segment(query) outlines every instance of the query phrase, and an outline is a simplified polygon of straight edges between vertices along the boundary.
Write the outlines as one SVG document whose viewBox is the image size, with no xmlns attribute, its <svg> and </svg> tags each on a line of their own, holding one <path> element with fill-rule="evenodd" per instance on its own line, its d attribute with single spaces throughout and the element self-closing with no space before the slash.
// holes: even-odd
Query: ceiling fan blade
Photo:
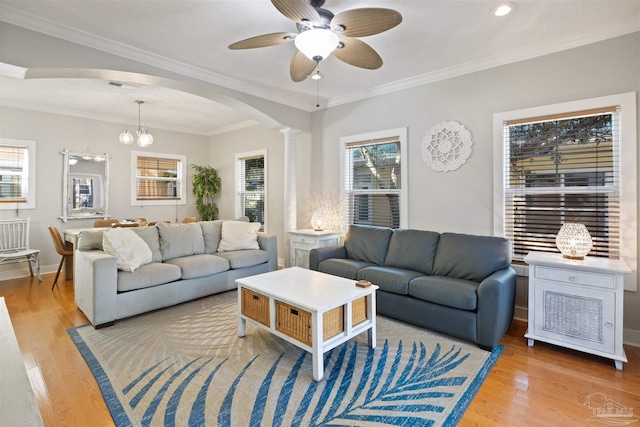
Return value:
<svg viewBox="0 0 640 427">
<path fill-rule="evenodd" d="M 242 49 L 259 48 L 277 45 L 289 42 L 295 39 L 297 33 L 283 32 L 278 33 L 274 33 L 257 36 L 236 42 L 228 46 L 228 48 L 233 50 Z"/>
<path fill-rule="evenodd" d="M 348 64 L 358 67 L 368 69 L 378 69 L 383 65 L 383 61 L 376 51 L 367 44 L 359 39 L 347 37 L 341 37 L 340 40 L 344 46 L 333 51 L 333 53 L 338 59 Z"/>
<path fill-rule="evenodd" d="M 304 80 L 313 72 L 317 65 L 315 61 L 309 59 L 301 52 L 297 52 L 294 56 L 291 62 L 290 67 L 290 73 L 291 77 L 294 82 L 299 82 Z"/>
<path fill-rule="evenodd" d="M 396 26 L 402 22 L 402 15 L 395 10 L 382 8 L 361 8 L 348 10 L 339 13 L 331 20 L 331 28 L 335 30 L 338 34 L 350 37 L 362 37 L 377 34 L 388 30 Z M 335 28 L 342 27 L 346 28 L 342 32 Z"/>
<path fill-rule="evenodd" d="M 303 24 L 307 21 L 316 22 L 320 22 L 320 16 L 316 9 L 308 2 L 304 0 L 271 0 L 274 6 L 286 17 L 298 23 Z"/>
</svg>

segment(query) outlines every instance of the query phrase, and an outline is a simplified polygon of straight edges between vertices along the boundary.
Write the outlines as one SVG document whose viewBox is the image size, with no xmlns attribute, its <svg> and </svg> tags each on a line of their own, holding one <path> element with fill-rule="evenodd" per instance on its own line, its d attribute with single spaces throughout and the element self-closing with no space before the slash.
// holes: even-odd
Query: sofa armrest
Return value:
<svg viewBox="0 0 640 427">
<path fill-rule="evenodd" d="M 478 290 L 477 331 L 478 344 L 491 348 L 495 347 L 508 328 L 512 320 L 514 311 L 516 286 L 516 274 L 512 267 L 496 271 L 480 283 Z"/>
<path fill-rule="evenodd" d="M 258 233 L 258 243 L 261 249 L 267 251 L 269 256 L 268 265 L 269 271 L 273 271 L 277 270 L 278 266 L 277 253 L 277 237 L 274 235 L 268 235 L 264 233 Z"/>
<path fill-rule="evenodd" d="M 117 258 L 101 251 L 84 251 L 76 250 L 75 256 L 74 287 L 76 304 L 87 317 L 94 327 L 116 321 L 117 274 Z"/>
<path fill-rule="evenodd" d="M 335 258 L 346 259 L 346 250 L 344 246 L 332 246 L 328 247 L 318 248 L 311 249 L 309 256 L 309 269 L 312 270 L 318 271 L 318 267 L 319 263 L 327 259 Z"/>
</svg>

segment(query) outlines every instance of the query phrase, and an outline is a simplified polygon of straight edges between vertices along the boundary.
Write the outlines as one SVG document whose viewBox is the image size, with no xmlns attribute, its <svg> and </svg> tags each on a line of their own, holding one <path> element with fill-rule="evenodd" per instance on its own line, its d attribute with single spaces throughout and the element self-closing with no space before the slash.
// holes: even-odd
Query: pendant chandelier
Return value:
<svg viewBox="0 0 640 427">
<path fill-rule="evenodd" d="M 140 116 L 140 106 L 145 101 L 137 100 L 135 101 L 138 105 L 138 125 L 136 129 L 137 140 L 136 141 L 138 146 L 142 147 L 146 147 L 150 146 L 153 142 L 153 136 L 148 132 L 146 124 L 141 123 Z M 119 137 L 120 142 L 124 144 L 131 144 L 134 140 L 133 135 L 126 129 Z"/>
</svg>

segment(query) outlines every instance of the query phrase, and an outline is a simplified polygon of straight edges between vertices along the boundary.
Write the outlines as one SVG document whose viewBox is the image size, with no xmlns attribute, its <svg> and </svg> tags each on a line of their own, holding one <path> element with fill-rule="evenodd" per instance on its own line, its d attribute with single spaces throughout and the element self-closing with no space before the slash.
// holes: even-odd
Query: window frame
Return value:
<svg viewBox="0 0 640 427">
<path fill-rule="evenodd" d="M 187 205 L 186 181 L 187 175 L 187 158 L 185 155 L 140 151 L 131 151 L 131 190 L 130 194 L 131 198 L 130 202 L 132 206 L 170 206 Z M 137 188 L 138 190 L 137 163 L 139 157 L 155 157 L 161 159 L 177 160 L 179 163 L 179 170 L 177 179 L 180 197 L 175 199 L 151 200 L 146 199 L 142 200 L 138 200 Z"/>
<path fill-rule="evenodd" d="M 260 232 L 267 232 L 268 214 L 268 161 L 267 150 L 263 149 L 235 154 L 234 187 L 234 205 L 235 217 L 238 218 L 246 215 L 245 214 L 241 205 L 242 196 L 240 196 L 248 191 L 240 189 L 241 183 L 241 174 L 243 162 L 248 159 L 262 157 L 264 161 L 264 190 L 262 191 L 264 204 L 263 205 L 263 222 Z M 248 193 L 261 193 L 258 191 L 251 191 Z"/>
<path fill-rule="evenodd" d="M 0 145 L 4 146 L 21 147 L 26 147 L 28 159 L 26 166 L 27 170 L 23 172 L 22 177 L 26 175 L 27 185 L 27 194 L 25 202 L 17 201 L 4 201 L 0 202 L 0 210 L 32 209 L 36 209 L 36 141 L 30 140 L 22 140 L 6 138 L 0 138 Z"/>
<path fill-rule="evenodd" d="M 391 129 L 361 134 L 346 136 L 340 138 L 340 174 L 341 196 L 341 210 L 343 217 L 341 223 L 345 231 L 350 225 L 346 210 L 347 206 L 347 180 L 351 175 L 351 171 L 346 171 L 347 157 L 347 149 L 349 145 L 371 141 L 392 138 L 397 138 L 400 142 L 400 156 L 401 162 L 400 179 L 401 187 L 399 191 L 400 199 L 400 228 L 408 228 L 408 171 L 407 138 L 407 127 Z M 365 194 L 386 194 L 388 192 L 372 189 Z"/>
<path fill-rule="evenodd" d="M 580 100 L 497 113 L 493 114 L 494 172 L 494 195 L 493 230 L 495 236 L 505 236 L 505 210 L 506 194 L 504 182 L 505 170 L 509 165 L 505 163 L 504 122 L 535 117 L 541 117 L 615 106 L 619 107 L 620 141 L 619 151 L 620 199 L 620 255 L 634 273 L 625 278 L 625 290 L 637 291 L 637 284 L 635 279 L 637 267 L 637 170 L 636 166 L 637 154 L 637 133 L 636 92 L 624 93 Z M 519 274 L 526 275 L 526 269 L 517 268 Z"/>
</svg>

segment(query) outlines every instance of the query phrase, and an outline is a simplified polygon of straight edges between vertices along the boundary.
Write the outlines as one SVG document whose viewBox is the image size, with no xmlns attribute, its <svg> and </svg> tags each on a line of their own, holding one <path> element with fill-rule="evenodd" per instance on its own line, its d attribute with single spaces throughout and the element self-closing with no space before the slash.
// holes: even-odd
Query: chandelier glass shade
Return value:
<svg viewBox="0 0 640 427">
<path fill-rule="evenodd" d="M 332 31 L 328 29 L 310 29 L 299 34 L 295 39 L 295 47 L 310 59 L 317 62 L 327 58 L 338 46 L 339 42 L 339 37 Z"/>
<path fill-rule="evenodd" d="M 153 142 L 153 136 L 149 133 L 145 124 L 141 123 L 140 116 L 140 105 L 144 103 L 144 101 L 137 100 L 134 102 L 138 103 L 138 125 L 136 128 L 136 133 L 137 137 L 136 141 L 138 146 L 142 147 L 146 147 L 150 146 Z M 134 140 L 134 136 L 126 129 L 119 137 L 120 142 L 124 144 L 132 144 Z"/>
<path fill-rule="evenodd" d="M 593 246 L 592 238 L 588 230 L 584 224 L 578 223 L 564 223 L 556 236 L 556 244 L 564 258 L 575 259 L 583 259 L 591 250 Z"/>
</svg>

